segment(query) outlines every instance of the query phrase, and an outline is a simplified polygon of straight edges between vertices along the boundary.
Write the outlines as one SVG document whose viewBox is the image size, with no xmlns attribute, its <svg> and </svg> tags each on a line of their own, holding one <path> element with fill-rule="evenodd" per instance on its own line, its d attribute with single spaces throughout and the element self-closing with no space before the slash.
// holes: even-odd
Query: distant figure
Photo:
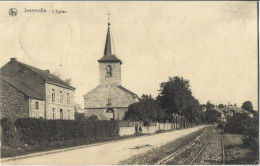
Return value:
<svg viewBox="0 0 260 166">
<path fill-rule="evenodd" d="M 142 130 L 142 127 L 139 127 L 139 131 L 141 134 Z"/>
</svg>

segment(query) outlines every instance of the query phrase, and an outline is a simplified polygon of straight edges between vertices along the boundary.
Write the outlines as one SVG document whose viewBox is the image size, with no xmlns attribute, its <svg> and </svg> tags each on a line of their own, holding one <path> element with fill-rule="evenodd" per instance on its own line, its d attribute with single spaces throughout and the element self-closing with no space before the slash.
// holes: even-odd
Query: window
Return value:
<svg viewBox="0 0 260 166">
<path fill-rule="evenodd" d="M 109 65 L 105 68 L 106 70 L 106 77 L 112 77 L 112 69 L 110 65 Z"/>
<path fill-rule="evenodd" d="M 62 99 L 63 95 L 62 97 L 62 91 L 60 91 L 60 103 L 63 103 L 63 97 Z"/>
<path fill-rule="evenodd" d="M 51 109 L 53 110 L 53 117 L 52 117 L 54 121 L 55 117 L 55 108 Z"/>
<path fill-rule="evenodd" d="M 70 110 L 68 110 L 68 121 L 70 118 Z"/>
<path fill-rule="evenodd" d="M 23 72 L 23 69 L 21 68 L 17 71 L 19 72 Z"/>
<path fill-rule="evenodd" d="M 70 104 L 70 95 L 71 94 L 67 93 L 67 104 Z"/>
<path fill-rule="evenodd" d="M 63 119 L 63 109 L 60 109 L 60 119 Z"/>
<path fill-rule="evenodd" d="M 55 89 L 52 89 L 52 100 L 50 101 L 55 102 Z"/>
<path fill-rule="evenodd" d="M 39 102 L 37 101 L 35 101 L 35 109 L 38 110 L 39 110 Z"/>
</svg>

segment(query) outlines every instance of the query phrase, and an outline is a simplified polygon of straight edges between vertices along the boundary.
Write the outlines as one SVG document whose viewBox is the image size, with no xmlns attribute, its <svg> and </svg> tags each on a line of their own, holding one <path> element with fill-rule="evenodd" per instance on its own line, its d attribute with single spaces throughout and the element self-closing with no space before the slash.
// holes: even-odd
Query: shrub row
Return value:
<svg viewBox="0 0 260 166">
<path fill-rule="evenodd" d="M 259 138 L 258 134 L 259 130 L 259 122 L 257 116 L 253 117 L 255 118 L 250 118 L 247 114 L 243 114 L 237 113 L 233 116 L 228 118 L 226 123 L 224 126 L 224 131 L 227 133 L 237 134 L 241 134 L 244 135 L 243 141 L 243 145 L 244 147 L 248 147 L 255 151 L 258 151 L 259 149 Z"/>
<path fill-rule="evenodd" d="M 24 144 L 33 145 L 45 144 L 49 142 L 53 142 L 75 140 L 80 140 L 84 139 L 91 140 L 100 140 L 112 138 L 119 136 L 119 129 L 117 121 L 85 121 L 87 120 L 82 121 L 62 120 L 53 120 L 33 119 L 29 118 L 27 119 L 17 119 L 14 125 L 16 128 L 15 134 L 16 132 L 19 136 L 20 141 Z M 1 121 L 3 128 L 3 133 L 9 133 L 13 133 L 13 129 L 10 127 L 3 127 L 6 126 L 10 126 L 8 120 Z M 9 139 L 10 134 L 9 135 L 3 134 L 4 140 Z M 6 141 L 2 143 L 7 143 Z"/>
</svg>

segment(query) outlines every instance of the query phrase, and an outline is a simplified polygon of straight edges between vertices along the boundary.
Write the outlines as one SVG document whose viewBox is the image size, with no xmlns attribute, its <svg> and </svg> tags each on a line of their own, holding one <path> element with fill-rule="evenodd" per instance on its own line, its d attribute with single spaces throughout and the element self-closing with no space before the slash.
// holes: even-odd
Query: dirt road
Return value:
<svg viewBox="0 0 260 166">
<path fill-rule="evenodd" d="M 102 144 L 97 146 L 93 146 L 61 152 L 39 156 L 32 157 L 10 161 L 2 162 L 1 165 L 17 164 L 22 165 L 20 164 L 47 165 L 45 164 L 52 165 L 73 165 L 78 164 L 82 165 L 97 164 L 101 165 L 104 164 L 116 164 L 131 157 L 131 156 L 143 153 L 154 148 L 159 147 L 165 144 L 203 128 L 203 126 L 197 126 L 197 127 L 169 132 L 147 136 L 124 140 L 108 143 Z"/>
</svg>

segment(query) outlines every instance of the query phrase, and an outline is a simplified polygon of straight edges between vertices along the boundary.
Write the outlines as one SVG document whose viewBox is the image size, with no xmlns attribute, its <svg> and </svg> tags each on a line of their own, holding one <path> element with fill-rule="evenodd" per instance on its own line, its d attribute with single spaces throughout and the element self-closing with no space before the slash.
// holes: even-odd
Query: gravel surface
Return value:
<svg viewBox="0 0 260 166">
<path fill-rule="evenodd" d="M 183 151 L 179 154 L 177 155 L 172 159 L 166 163 L 164 164 L 167 165 L 186 165 L 190 164 L 190 163 L 195 157 L 211 136 L 212 131 L 212 127 L 209 127 L 205 134 L 203 134 L 200 138 L 193 142 L 191 146 Z"/>
<path fill-rule="evenodd" d="M 200 157 L 194 164 L 199 165 L 205 165 L 218 164 L 222 164 L 222 151 L 221 136 L 217 130 L 213 130 L 213 136 L 207 147 L 205 148 Z"/>
</svg>

